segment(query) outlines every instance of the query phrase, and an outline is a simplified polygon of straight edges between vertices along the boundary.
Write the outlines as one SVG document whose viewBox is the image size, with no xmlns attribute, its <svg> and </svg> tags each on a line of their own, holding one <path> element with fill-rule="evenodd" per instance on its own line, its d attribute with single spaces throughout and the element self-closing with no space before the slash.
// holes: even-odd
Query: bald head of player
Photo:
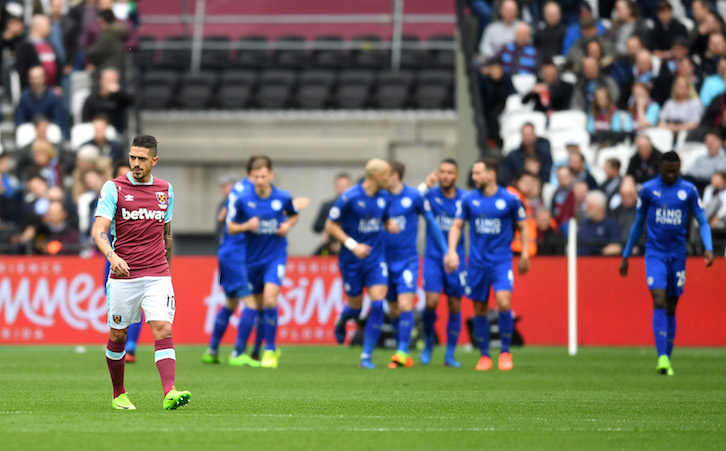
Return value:
<svg viewBox="0 0 726 451">
<path fill-rule="evenodd" d="M 148 183 L 151 179 L 151 173 L 152 167 L 156 165 L 158 161 L 157 150 L 157 141 L 154 136 L 146 135 L 137 135 L 133 141 L 129 153 L 129 166 L 135 181 L 141 183 Z"/>
<path fill-rule="evenodd" d="M 676 183 L 678 179 L 680 171 L 680 159 L 678 155 L 675 151 L 669 151 L 662 155 L 660 163 L 660 170 L 662 182 L 668 185 L 671 185 Z"/>
<path fill-rule="evenodd" d="M 369 189 L 373 190 L 371 194 L 383 189 L 387 189 L 389 185 L 390 167 L 389 163 L 381 159 L 370 159 L 365 166 L 365 188 L 367 192 Z"/>
</svg>

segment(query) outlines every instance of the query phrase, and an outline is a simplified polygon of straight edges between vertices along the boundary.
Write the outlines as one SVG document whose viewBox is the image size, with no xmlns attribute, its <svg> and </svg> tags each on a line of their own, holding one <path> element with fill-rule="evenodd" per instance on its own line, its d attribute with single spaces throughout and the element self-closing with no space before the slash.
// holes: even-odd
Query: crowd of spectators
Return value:
<svg viewBox="0 0 726 451">
<path fill-rule="evenodd" d="M 469 0 L 470 9 L 480 26 L 479 53 L 474 63 L 479 65 L 482 98 L 490 149 L 500 149 L 503 161 L 499 182 L 519 191 L 518 184 L 524 174 L 535 179 L 539 188 L 529 190 L 524 196 L 531 206 L 529 218 L 536 227 L 540 254 L 563 253 L 569 218 L 578 219 L 579 252 L 584 255 L 620 255 L 634 217 L 638 186 L 659 174 L 658 163 L 663 152 L 673 149 L 682 154 L 682 176 L 695 184 L 703 196 L 716 241 L 726 238 L 723 225 L 726 214 L 724 184 L 726 157 L 723 146 L 726 133 L 726 23 L 715 2 L 708 0 L 591 1 L 577 0 L 549 1 Z M 577 124 L 572 124 L 572 139 L 555 141 L 536 121 L 525 121 L 518 131 L 504 125 L 511 116 L 526 111 L 548 118 L 555 113 L 574 111 L 583 117 L 582 141 Z M 690 250 L 697 253 L 700 241 L 695 233 Z M 626 152 L 608 158 L 610 149 L 622 149 Z M 666 139 L 654 140 L 653 130 Z"/>
<path fill-rule="evenodd" d="M 124 74 L 131 55 L 138 45 L 136 1 L 130 0 L 39 0 L 32 2 L 16 0 L 0 0 L 0 48 L 3 64 L 3 100 L 15 108 L 12 117 L 3 117 L 4 122 L 13 121 L 16 128 L 15 146 L 0 147 L 0 254 L 77 254 L 92 251 L 90 230 L 98 194 L 105 180 L 128 172 L 124 140 L 128 107 L 132 105 L 133 99 L 124 88 Z M 71 80 L 86 81 L 86 89 L 76 89 Z M 13 89 L 15 78 L 20 90 Z M 25 7 L 34 8 L 28 15 Z"/>
</svg>

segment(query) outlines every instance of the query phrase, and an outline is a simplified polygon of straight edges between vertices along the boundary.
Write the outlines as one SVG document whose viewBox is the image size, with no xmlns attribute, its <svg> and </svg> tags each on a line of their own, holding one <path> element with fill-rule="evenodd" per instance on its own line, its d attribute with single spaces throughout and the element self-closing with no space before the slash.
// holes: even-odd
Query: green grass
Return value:
<svg viewBox="0 0 726 451">
<path fill-rule="evenodd" d="M 139 349 L 137 364 L 127 366 L 126 387 L 137 411 L 115 411 L 111 409 L 111 386 L 101 345 L 79 354 L 74 347 L 0 347 L 0 449 L 30 449 L 224 449 L 481 449 L 493 447 L 504 449 L 726 449 L 726 349 L 675 349 L 675 377 L 656 376 L 654 351 L 646 348 L 584 348 L 572 359 L 563 348 L 529 347 L 515 350 L 515 369 L 507 374 L 496 370 L 483 373 L 472 370 L 478 356 L 473 352 L 457 354 L 466 368 L 454 369 L 441 367 L 442 349 L 437 349 L 432 366 L 390 370 L 385 367 L 390 351 L 376 351 L 377 370 L 367 371 L 356 368 L 359 350 L 334 347 L 285 347 L 278 370 L 203 366 L 200 362 L 203 347 L 178 347 L 177 387 L 193 392 L 192 404 L 176 411 L 161 410 L 161 389 L 150 346 Z"/>
</svg>

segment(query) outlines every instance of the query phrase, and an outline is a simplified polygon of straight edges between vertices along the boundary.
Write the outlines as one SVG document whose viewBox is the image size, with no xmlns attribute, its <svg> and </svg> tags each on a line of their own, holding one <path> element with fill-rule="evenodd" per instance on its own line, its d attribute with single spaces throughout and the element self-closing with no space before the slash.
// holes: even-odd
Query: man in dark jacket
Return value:
<svg viewBox="0 0 726 451">
<path fill-rule="evenodd" d="M 549 180 L 552 163 L 552 159 L 550 149 L 550 142 L 546 139 L 537 137 L 532 123 L 526 123 L 521 127 L 522 141 L 521 146 L 508 154 L 501 169 L 499 176 L 499 183 L 504 186 L 508 186 L 511 182 L 515 175 L 524 170 L 525 157 L 534 157 L 540 162 L 540 169 L 538 174 L 539 180 Z"/>
<path fill-rule="evenodd" d="M 126 124 L 125 119 L 126 108 L 134 102 L 131 96 L 120 89 L 119 78 L 119 72 L 115 69 L 108 68 L 101 72 L 98 89 L 89 96 L 85 102 L 82 111 L 82 122 L 90 122 L 95 117 L 100 114 L 107 116 L 110 124 L 114 126 L 119 134 L 123 133 Z"/>
<path fill-rule="evenodd" d="M 659 172 L 659 165 L 662 153 L 654 148 L 648 136 L 644 134 L 640 134 L 636 139 L 637 152 L 630 160 L 626 174 L 632 176 L 637 184 L 641 184 L 655 177 Z"/>
<path fill-rule="evenodd" d="M 37 116 L 43 116 L 49 119 L 49 121 L 57 125 L 61 125 L 63 111 L 61 101 L 55 93 L 46 86 L 46 76 L 42 66 L 36 66 L 30 69 L 28 78 L 30 86 L 22 91 L 15 113 L 15 119 L 16 125 L 19 125 L 30 122 Z"/>
</svg>

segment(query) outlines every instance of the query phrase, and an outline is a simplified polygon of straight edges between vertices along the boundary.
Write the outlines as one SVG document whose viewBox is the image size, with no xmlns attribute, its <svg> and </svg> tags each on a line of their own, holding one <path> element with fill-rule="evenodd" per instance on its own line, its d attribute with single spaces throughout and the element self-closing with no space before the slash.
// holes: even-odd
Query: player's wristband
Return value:
<svg viewBox="0 0 726 451">
<path fill-rule="evenodd" d="M 352 251 L 359 243 L 354 239 L 350 237 L 349 237 L 345 240 L 344 245 L 347 249 L 348 249 Z"/>
</svg>

